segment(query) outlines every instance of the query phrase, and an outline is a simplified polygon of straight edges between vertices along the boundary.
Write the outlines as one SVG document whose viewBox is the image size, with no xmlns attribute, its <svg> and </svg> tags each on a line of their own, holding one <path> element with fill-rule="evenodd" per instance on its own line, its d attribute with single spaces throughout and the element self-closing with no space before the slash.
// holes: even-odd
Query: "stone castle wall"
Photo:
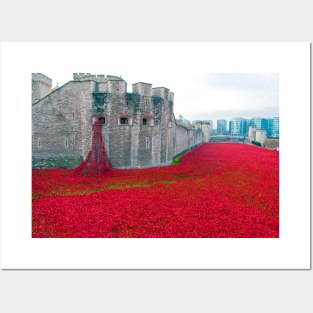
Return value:
<svg viewBox="0 0 313 313">
<path fill-rule="evenodd" d="M 33 167 L 73 167 L 78 165 L 87 155 L 91 145 L 92 129 L 93 122 L 98 119 L 104 119 L 103 131 L 105 146 L 108 156 L 114 167 L 123 168 L 147 167 L 170 164 L 174 156 L 204 141 L 203 130 L 190 130 L 185 127 L 176 125 L 173 110 L 174 94 L 168 89 L 163 87 L 153 88 L 151 84 L 139 83 L 132 85 L 132 93 L 127 93 L 127 83 L 122 79 L 115 76 L 74 74 L 74 79 L 34 104 L 32 109 L 33 137 Z M 128 120 L 128 124 L 120 124 L 123 118 Z"/>
</svg>

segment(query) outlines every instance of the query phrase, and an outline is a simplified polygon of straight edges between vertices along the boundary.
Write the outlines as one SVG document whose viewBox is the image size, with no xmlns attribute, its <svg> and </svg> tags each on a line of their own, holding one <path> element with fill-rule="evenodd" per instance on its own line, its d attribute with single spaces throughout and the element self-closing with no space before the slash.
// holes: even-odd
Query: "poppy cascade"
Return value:
<svg viewBox="0 0 313 313">
<path fill-rule="evenodd" d="M 92 145 L 90 150 L 85 160 L 74 170 L 74 174 L 80 174 L 78 173 L 84 174 L 88 176 L 98 176 L 103 174 L 108 170 L 112 169 L 112 165 L 106 153 L 103 141 L 102 130 L 103 121 L 98 119 L 93 125 Z"/>
</svg>

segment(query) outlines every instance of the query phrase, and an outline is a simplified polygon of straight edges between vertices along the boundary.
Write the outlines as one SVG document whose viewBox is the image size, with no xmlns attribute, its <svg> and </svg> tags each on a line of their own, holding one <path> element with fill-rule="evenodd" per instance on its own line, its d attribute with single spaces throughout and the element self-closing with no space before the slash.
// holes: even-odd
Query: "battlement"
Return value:
<svg viewBox="0 0 313 313">
<path fill-rule="evenodd" d="M 170 101 L 174 101 L 173 100 L 174 93 L 170 92 L 170 90 L 168 88 L 164 87 L 154 87 L 156 88 L 152 88 L 153 94 L 154 96 L 158 96 Z"/>
<path fill-rule="evenodd" d="M 135 93 L 139 94 L 143 96 L 146 96 L 151 97 L 152 95 L 152 84 L 140 82 L 139 82 L 132 85 L 132 89 L 133 93 Z"/>
<path fill-rule="evenodd" d="M 32 73 L 32 81 L 37 82 L 42 82 L 50 86 L 51 88 L 52 84 L 52 79 L 51 79 L 43 74 L 41 73 Z"/>
<path fill-rule="evenodd" d="M 120 81 L 124 80 L 120 77 L 111 75 L 96 74 L 96 75 L 89 73 L 73 73 L 73 77 L 74 81 L 85 81 L 92 80 L 98 82 L 116 81 Z"/>
<path fill-rule="evenodd" d="M 96 87 L 96 92 L 119 93 L 127 92 L 127 82 L 120 77 L 111 75 L 96 74 L 86 73 L 73 73 L 73 77 L 74 81 L 94 81 L 98 83 Z M 139 82 L 132 84 L 132 92 L 140 95 L 148 97 L 157 96 L 169 101 L 172 102 L 174 101 L 174 93 L 169 89 L 165 87 L 158 87 L 152 88 L 152 84 L 143 82 Z"/>
</svg>

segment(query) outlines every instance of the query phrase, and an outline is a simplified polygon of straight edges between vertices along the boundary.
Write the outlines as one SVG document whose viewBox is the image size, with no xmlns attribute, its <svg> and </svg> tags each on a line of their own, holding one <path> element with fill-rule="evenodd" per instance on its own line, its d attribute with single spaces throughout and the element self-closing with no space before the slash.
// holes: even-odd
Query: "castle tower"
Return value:
<svg viewBox="0 0 313 313">
<path fill-rule="evenodd" d="M 209 142 L 210 140 L 210 135 L 211 127 L 209 122 L 203 122 L 201 123 L 201 127 L 203 134 L 204 138 L 204 142 Z"/>
<path fill-rule="evenodd" d="M 34 103 L 41 99 L 47 95 L 51 92 L 52 84 L 52 79 L 46 76 L 41 73 L 32 73 L 32 103 Z"/>
<path fill-rule="evenodd" d="M 256 140 L 256 132 L 257 128 L 256 125 L 250 125 L 249 128 L 248 137 L 248 141 L 251 142 Z"/>
</svg>

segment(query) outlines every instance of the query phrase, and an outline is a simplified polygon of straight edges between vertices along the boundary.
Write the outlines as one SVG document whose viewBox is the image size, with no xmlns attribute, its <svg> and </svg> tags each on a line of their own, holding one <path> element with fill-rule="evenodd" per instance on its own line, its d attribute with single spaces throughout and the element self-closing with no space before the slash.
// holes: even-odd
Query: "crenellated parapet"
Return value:
<svg viewBox="0 0 313 313">
<path fill-rule="evenodd" d="M 51 92 L 52 85 L 52 81 L 53 80 L 41 73 L 32 73 L 32 103 L 34 103 L 41 99 L 47 95 Z"/>
<path fill-rule="evenodd" d="M 73 76 L 74 81 L 90 81 L 90 80 L 98 82 L 116 81 L 123 80 L 121 77 L 110 75 L 99 74 L 83 73 L 74 73 Z"/>
<path fill-rule="evenodd" d="M 32 81 L 35 82 L 41 82 L 47 84 L 47 85 L 52 86 L 52 79 L 51 79 L 43 74 L 41 73 L 32 73 Z"/>
</svg>

